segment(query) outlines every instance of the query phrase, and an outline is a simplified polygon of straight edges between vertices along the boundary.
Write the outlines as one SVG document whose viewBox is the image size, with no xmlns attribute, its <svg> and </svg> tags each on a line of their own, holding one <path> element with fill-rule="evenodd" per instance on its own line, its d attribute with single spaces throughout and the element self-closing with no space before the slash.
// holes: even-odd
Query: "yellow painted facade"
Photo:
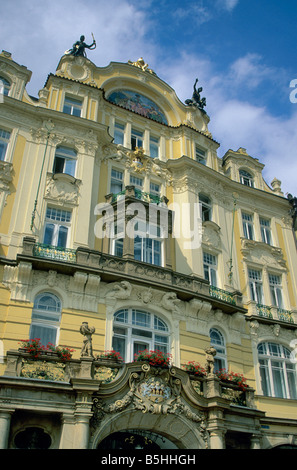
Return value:
<svg viewBox="0 0 297 470">
<path fill-rule="evenodd" d="M 64 55 L 35 99 L 25 91 L 32 72 L 14 62 L 10 54 L 4 51 L 0 54 L 1 74 L 11 85 L 0 106 L 0 176 L 2 193 L 0 197 L 0 420 L 0 447 L 16 448 L 25 444 L 35 426 L 47 434 L 43 445 L 53 448 L 107 448 L 121 442 L 126 435 L 144 439 L 150 437 L 158 448 L 178 449 L 223 448 L 267 448 L 297 445 L 297 380 L 294 353 L 297 324 L 297 265 L 296 234 L 292 228 L 292 207 L 276 178 L 269 187 L 262 176 L 264 166 L 244 149 L 228 150 L 222 159 L 217 156 L 218 144 L 208 129 L 210 119 L 199 101 L 181 102 L 172 88 L 139 60 L 134 63 L 113 63 L 100 68 L 86 58 Z M 31 364 L 29 356 L 19 349 L 21 340 L 33 338 L 40 335 L 44 345 L 48 342 L 74 350 L 70 363 L 58 366 L 46 355 L 42 365 L 33 360 L 31 376 L 25 375 L 24 365 Z M 211 369 L 199 380 L 185 372 L 185 364 L 191 361 L 208 366 L 206 351 L 211 344 L 216 349 L 215 372 L 222 368 L 244 376 L 249 387 L 243 394 L 230 380 L 226 386 Z M 164 373 L 162 398 L 152 399 L 156 385 L 156 370 L 134 362 L 134 355 L 142 349 L 159 349 L 171 355 L 171 368 Z M 100 354 L 114 349 L 124 357 L 125 365 L 112 364 L 110 369 L 98 360 Z M 93 327 L 91 335 L 92 354 L 83 355 L 81 326 L 84 321 Z M 127 231 L 132 219 L 138 221 L 139 236 L 129 237 Z M 43 391 L 43 397 L 35 407 L 33 398 Z M 157 208 L 156 219 L 150 219 L 151 211 Z M 18 395 L 19 387 L 25 387 L 23 396 Z M 96 408 L 98 399 L 103 407 Z"/>
</svg>

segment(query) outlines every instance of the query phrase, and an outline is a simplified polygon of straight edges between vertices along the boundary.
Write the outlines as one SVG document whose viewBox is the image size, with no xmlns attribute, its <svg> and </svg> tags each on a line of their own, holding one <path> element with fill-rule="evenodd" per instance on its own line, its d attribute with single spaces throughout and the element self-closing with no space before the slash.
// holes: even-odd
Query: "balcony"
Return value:
<svg viewBox="0 0 297 470">
<path fill-rule="evenodd" d="M 6 379 L 23 380 L 27 387 L 36 389 L 38 382 L 56 384 L 56 388 L 74 385 L 77 380 L 80 388 L 84 380 L 88 388 L 98 391 L 98 384 L 104 390 L 105 385 L 109 386 L 123 380 L 123 377 L 136 376 L 146 371 L 146 375 L 150 373 L 154 376 L 160 374 L 160 368 L 148 365 L 145 361 L 126 363 L 118 362 L 114 360 L 107 360 L 86 356 L 75 359 L 71 358 L 63 361 L 55 353 L 43 352 L 36 359 L 21 348 L 7 351 L 6 360 L 6 367 L 4 373 L 1 377 L 2 381 Z M 179 379 L 176 381 L 186 389 L 192 395 L 191 388 L 200 398 L 211 400 L 221 398 L 221 404 L 228 409 L 231 404 L 256 410 L 254 399 L 254 389 L 248 386 L 243 391 L 234 383 L 222 381 L 212 373 L 203 377 L 196 377 L 181 369 L 172 365 L 163 369 L 163 374 Z"/>
<path fill-rule="evenodd" d="M 261 304 L 257 304 L 256 302 L 250 301 L 248 304 L 248 314 L 250 317 L 257 318 L 269 321 L 274 323 L 277 322 L 283 322 L 287 324 L 296 325 L 296 318 L 295 316 L 297 312 L 293 310 L 291 311 L 280 308 L 276 306 L 269 306 Z"/>
<path fill-rule="evenodd" d="M 235 302 L 234 294 L 222 289 L 218 288 L 214 286 L 210 285 L 209 288 L 209 293 L 211 297 L 227 302 L 233 305 L 236 305 L 236 300 Z"/>
<path fill-rule="evenodd" d="M 76 250 L 53 246 L 39 243 L 35 243 L 33 247 L 33 256 L 50 259 L 70 262 L 72 263 L 76 263 Z"/>
<path fill-rule="evenodd" d="M 105 196 L 107 203 L 113 203 L 120 200 L 124 197 L 135 198 L 144 202 L 157 204 L 158 205 L 167 205 L 168 201 L 166 197 L 146 192 L 139 189 L 132 186 L 126 186 L 124 190 L 116 194 L 112 193 Z"/>
</svg>

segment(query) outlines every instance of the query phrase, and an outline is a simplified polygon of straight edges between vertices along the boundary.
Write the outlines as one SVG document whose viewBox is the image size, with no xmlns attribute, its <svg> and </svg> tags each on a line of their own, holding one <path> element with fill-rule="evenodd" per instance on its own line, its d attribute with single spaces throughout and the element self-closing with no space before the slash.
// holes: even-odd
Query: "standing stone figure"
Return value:
<svg viewBox="0 0 297 470">
<path fill-rule="evenodd" d="M 88 357 L 94 357 L 93 355 L 92 340 L 92 333 L 93 335 L 95 331 L 95 327 L 89 327 L 87 322 L 83 322 L 80 328 L 80 333 L 85 337 L 83 342 L 83 346 L 81 350 L 81 356 Z"/>
<path fill-rule="evenodd" d="M 205 349 L 206 355 L 206 362 L 207 360 L 205 367 L 207 375 L 213 375 L 214 371 L 214 361 L 215 361 L 214 357 L 216 354 L 216 349 L 211 346 L 209 348 Z"/>
</svg>

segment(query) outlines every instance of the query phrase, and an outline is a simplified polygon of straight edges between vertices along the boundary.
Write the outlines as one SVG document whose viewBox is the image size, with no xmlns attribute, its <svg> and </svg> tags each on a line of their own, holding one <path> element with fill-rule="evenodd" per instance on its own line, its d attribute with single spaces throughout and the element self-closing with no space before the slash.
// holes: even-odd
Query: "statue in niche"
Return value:
<svg viewBox="0 0 297 470">
<path fill-rule="evenodd" d="M 93 355 L 92 340 L 92 335 L 93 335 L 95 331 L 95 327 L 89 327 L 87 322 L 83 322 L 80 328 L 80 333 L 85 337 L 83 341 L 83 346 L 81 350 L 81 357 L 94 357 Z"/>
<path fill-rule="evenodd" d="M 93 33 L 91 33 L 92 35 L 93 40 L 92 44 L 88 45 L 84 42 L 85 40 L 85 36 L 83 35 L 81 36 L 79 41 L 76 41 L 73 45 L 72 49 L 65 51 L 65 55 L 69 55 L 87 57 L 86 54 L 85 50 L 86 48 L 92 50 L 96 49 L 96 42 Z"/>
<path fill-rule="evenodd" d="M 196 107 L 201 111 L 205 113 L 204 109 L 203 109 L 206 105 L 206 98 L 201 98 L 200 92 L 201 93 L 203 89 L 202 87 L 197 88 L 196 86 L 198 82 L 198 78 L 197 77 L 193 87 L 194 91 L 191 99 L 187 99 L 185 102 L 187 105 Z"/>
</svg>

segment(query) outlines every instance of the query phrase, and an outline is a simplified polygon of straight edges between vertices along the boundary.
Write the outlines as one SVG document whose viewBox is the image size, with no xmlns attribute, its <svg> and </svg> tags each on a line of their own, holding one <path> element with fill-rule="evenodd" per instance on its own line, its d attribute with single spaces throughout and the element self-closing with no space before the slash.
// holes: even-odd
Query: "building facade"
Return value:
<svg viewBox="0 0 297 470">
<path fill-rule="evenodd" d="M 196 81 L 192 98 L 182 103 L 172 89 L 142 59 L 98 67 L 86 57 L 65 54 L 60 60 L 55 73 L 50 73 L 36 99 L 28 95 L 26 88 L 32 72 L 13 61 L 9 53 L 2 51 L 0 58 L 0 81 L 2 88 L 0 111 L 0 337 L 1 341 L 0 386 L 0 444 L 1 448 L 166 449 L 205 449 L 293 447 L 297 445 L 296 379 L 297 307 L 296 198 L 284 196 L 280 182 L 275 178 L 269 187 L 262 175 L 264 165 L 242 148 L 227 151 L 222 159 L 217 156 L 218 145 L 208 129 L 209 119 Z M 48 350 L 35 359 L 22 347 L 25 340 L 38 338 L 44 344 L 74 349 L 72 358 L 66 361 Z M 171 367 L 160 368 L 134 358 L 142 350 L 158 351 L 171 357 Z M 224 381 L 217 371 L 223 369 L 246 378 L 247 387 L 241 388 L 233 381 Z M 102 352 L 113 350 L 120 354 L 125 363 L 102 359 Z M 203 375 L 189 374 L 185 365 L 191 362 L 205 366 Z"/>
</svg>

